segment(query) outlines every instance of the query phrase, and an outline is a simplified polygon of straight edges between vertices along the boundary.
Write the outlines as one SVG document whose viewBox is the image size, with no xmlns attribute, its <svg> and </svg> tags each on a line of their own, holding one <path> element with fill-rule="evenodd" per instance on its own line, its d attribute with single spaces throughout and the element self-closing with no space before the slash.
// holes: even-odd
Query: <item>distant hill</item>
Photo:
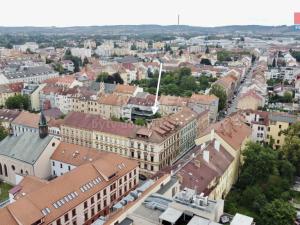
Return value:
<svg viewBox="0 0 300 225">
<path fill-rule="evenodd" d="M 153 34 L 187 34 L 187 35 L 191 34 L 195 35 L 196 34 L 216 34 L 220 33 L 224 34 L 242 33 L 263 34 L 300 35 L 300 31 L 295 31 L 293 26 L 271 26 L 249 25 L 234 25 L 230 26 L 210 27 L 200 27 L 181 25 L 180 26 L 174 25 L 165 26 L 155 25 L 115 25 L 113 26 L 86 26 L 64 27 L 0 27 L 0 34 L 17 34 L 21 33 L 28 34 L 56 34 L 60 35 L 64 34 L 71 34 L 104 35 L 135 35 L 146 34 L 144 35 Z"/>
</svg>

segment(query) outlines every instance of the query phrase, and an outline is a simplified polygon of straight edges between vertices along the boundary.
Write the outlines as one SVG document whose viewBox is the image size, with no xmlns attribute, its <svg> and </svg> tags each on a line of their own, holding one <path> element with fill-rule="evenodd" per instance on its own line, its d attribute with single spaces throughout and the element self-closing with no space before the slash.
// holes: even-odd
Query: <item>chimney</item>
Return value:
<svg viewBox="0 0 300 225">
<path fill-rule="evenodd" d="M 214 143 L 214 147 L 219 153 L 220 149 L 220 142 L 217 140 L 216 139 Z"/>
<path fill-rule="evenodd" d="M 208 164 L 209 162 L 209 151 L 205 150 L 203 152 L 203 158 Z"/>
<path fill-rule="evenodd" d="M 211 131 L 211 142 L 214 138 L 214 136 L 215 132 L 213 128 Z"/>
<path fill-rule="evenodd" d="M 194 161 L 194 165 L 199 168 L 200 168 L 201 164 L 200 160 L 195 159 Z"/>
</svg>

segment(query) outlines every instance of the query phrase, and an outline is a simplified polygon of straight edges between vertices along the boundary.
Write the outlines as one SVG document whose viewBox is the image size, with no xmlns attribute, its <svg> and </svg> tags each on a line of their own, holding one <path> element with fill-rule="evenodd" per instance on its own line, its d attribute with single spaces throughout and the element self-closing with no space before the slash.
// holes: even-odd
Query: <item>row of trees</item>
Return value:
<svg viewBox="0 0 300 225">
<path fill-rule="evenodd" d="M 7 99 L 5 103 L 6 107 L 9 109 L 22 109 L 29 110 L 30 106 L 30 101 L 28 96 L 26 95 L 21 95 L 17 94 L 19 95 L 12 96 Z"/>
<path fill-rule="evenodd" d="M 300 175 L 300 123 L 298 122 L 291 126 L 283 133 L 286 135 L 285 142 L 281 149 L 275 151 L 270 147 L 255 143 L 249 143 L 243 153 L 243 157 L 244 161 L 236 188 L 231 191 L 227 197 L 225 203 L 225 210 L 230 213 L 240 212 L 250 216 L 254 217 L 258 225 L 282 225 L 293 224 L 296 217 L 296 212 L 294 208 L 289 202 L 292 198 L 299 197 L 297 193 L 291 190 L 295 175 Z"/>
<path fill-rule="evenodd" d="M 192 76 L 190 68 L 183 67 L 178 69 L 174 71 L 164 72 L 162 74 L 159 94 L 179 96 L 191 96 L 193 92 L 199 93 L 199 91 L 203 91 L 210 88 L 212 81 L 213 83 L 216 79 L 212 77 L 203 75 L 198 78 Z M 151 78 L 133 81 L 133 83 L 142 87 L 148 92 L 152 94 L 156 93 L 157 84 L 158 80 L 158 73 L 156 72 L 155 74 L 151 74 Z"/>
<path fill-rule="evenodd" d="M 119 73 L 115 73 L 111 75 L 110 76 L 107 72 L 103 72 L 99 74 L 96 80 L 97 82 L 101 82 L 113 84 L 114 83 L 119 84 L 123 84 L 124 82 L 124 81 L 121 77 Z"/>
</svg>

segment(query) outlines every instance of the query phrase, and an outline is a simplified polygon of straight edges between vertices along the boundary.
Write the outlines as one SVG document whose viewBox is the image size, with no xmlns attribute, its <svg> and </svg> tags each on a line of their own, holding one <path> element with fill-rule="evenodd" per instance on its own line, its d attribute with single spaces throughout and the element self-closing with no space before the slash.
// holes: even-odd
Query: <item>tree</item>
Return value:
<svg viewBox="0 0 300 225">
<path fill-rule="evenodd" d="M 232 61 L 230 52 L 226 51 L 227 50 L 223 50 L 218 52 L 217 53 L 217 60 L 222 62 L 223 61 Z"/>
<path fill-rule="evenodd" d="M 28 110 L 30 106 L 29 96 L 28 98 L 28 96 L 16 95 L 17 96 L 12 96 L 7 99 L 5 103 L 6 107 L 9 109 L 23 109 Z"/>
<path fill-rule="evenodd" d="M 219 103 L 218 110 L 220 111 L 224 109 L 226 105 L 227 100 L 227 96 L 226 92 L 223 87 L 217 84 L 215 84 L 211 87 L 210 94 L 213 95 L 214 95 L 219 98 Z"/>
<path fill-rule="evenodd" d="M 1 125 L 0 126 L 0 141 L 2 141 L 8 134 L 8 133 L 5 128 Z"/>
<path fill-rule="evenodd" d="M 136 118 L 134 122 L 136 125 L 143 126 L 147 123 L 146 122 L 143 118 L 138 118 L 137 119 Z"/>
<path fill-rule="evenodd" d="M 275 68 L 276 66 L 276 59 L 274 58 L 272 63 L 272 67 Z"/>
<path fill-rule="evenodd" d="M 207 65 L 212 65 L 210 60 L 206 58 L 202 58 L 204 59 L 201 59 L 200 64 Z"/>
<path fill-rule="evenodd" d="M 137 46 L 134 44 L 131 45 L 131 50 L 137 50 Z"/>
<path fill-rule="evenodd" d="M 124 82 L 119 73 L 115 73 L 111 75 L 110 76 L 107 72 L 103 72 L 99 74 L 96 80 L 96 82 L 101 82 L 114 84 L 113 83 L 119 84 L 123 84 Z"/>
<path fill-rule="evenodd" d="M 210 52 L 209 48 L 206 44 L 206 47 L 205 54 L 209 54 Z"/>
<path fill-rule="evenodd" d="M 241 203 L 245 206 L 249 205 L 248 206 L 257 213 L 261 212 L 260 211 L 267 202 L 266 196 L 264 194 L 259 186 L 255 185 L 256 186 L 247 186 L 245 190 L 242 193 Z"/>
<path fill-rule="evenodd" d="M 282 133 L 285 134 L 285 142 L 283 146 L 282 147 L 282 151 L 285 157 L 296 169 L 297 174 L 300 175 L 300 122 L 297 122 L 293 124 L 286 130 Z"/>
<path fill-rule="evenodd" d="M 245 162 L 242 167 L 242 170 L 239 182 L 241 187 L 245 187 L 248 185 L 253 185 L 259 182 L 266 180 L 270 174 L 273 174 L 275 168 L 277 156 L 277 152 L 273 151 L 272 150 L 257 143 L 251 142 L 247 144 L 246 148 L 243 153 L 243 155 Z"/>
<path fill-rule="evenodd" d="M 182 79 L 182 80 L 180 84 L 180 87 L 185 90 L 196 91 L 197 88 L 196 81 L 195 77 L 191 76 L 186 77 L 188 78 Z"/>
<path fill-rule="evenodd" d="M 259 220 L 260 224 L 267 225 L 285 225 L 294 224 L 294 222 L 296 218 L 296 211 L 294 207 L 289 203 L 285 201 L 276 199 L 270 203 L 269 203 L 264 206 L 261 212 L 261 216 Z"/>
<path fill-rule="evenodd" d="M 84 57 L 83 64 L 84 67 L 85 65 L 89 64 L 89 61 L 87 57 Z"/>
<path fill-rule="evenodd" d="M 6 44 L 5 47 L 5 48 L 12 49 L 13 47 L 13 46 L 10 42 Z"/>
<path fill-rule="evenodd" d="M 291 93 L 287 91 L 285 93 L 284 91 L 283 99 L 282 97 L 283 102 L 287 103 L 291 103 L 293 101 L 293 97 Z"/>
<path fill-rule="evenodd" d="M 123 84 L 124 82 L 119 73 L 114 73 L 112 76 L 115 82 L 115 83 L 119 84 Z"/>
<path fill-rule="evenodd" d="M 62 65 L 60 63 L 56 63 L 53 65 L 53 69 L 58 72 L 60 73 L 58 74 L 63 74 L 64 73 L 64 69 Z"/>
<path fill-rule="evenodd" d="M 104 72 L 100 73 L 97 77 L 96 82 L 104 82 L 108 79 L 106 78 L 110 75 L 106 72 Z"/>
</svg>

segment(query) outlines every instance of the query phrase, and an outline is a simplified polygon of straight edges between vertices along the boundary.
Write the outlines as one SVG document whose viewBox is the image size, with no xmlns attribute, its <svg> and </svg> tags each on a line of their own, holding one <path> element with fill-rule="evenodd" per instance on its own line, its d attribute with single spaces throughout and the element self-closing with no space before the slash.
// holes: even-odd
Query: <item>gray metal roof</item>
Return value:
<svg viewBox="0 0 300 225">
<path fill-rule="evenodd" d="M 20 70 L 11 72 L 5 72 L 4 74 L 8 80 L 9 79 L 21 78 L 28 77 L 39 76 L 43 75 L 56 73 L 52 68 L 45 66 L 38 66 L 34 67 L 29 67 L 25 69 Z"/>
<path fill-rule="evenodd" d="M 269 119 L 272 121 L 277 121 L 289 123 L 293 123 L 296 122 L 297 118 L 295 115 L 284 114 L 272 113 L 272 111 L 269 115 Z"/>
<path fill-rule="evenodd" d="M 29 164 L 34 165 L 35 163 L 43 152 L 48 144 L 52 141 L 53 137 L 49 136 L 44 137 L 46 138 L 41 139 L 38 134 L 29 132 L 27 132 L 19 136 L 10 136 L 6 137 L 3 141 L 0 142 L 0 155 L 2 155 L 16 159 L 25 162 Z"/>
</svg>

